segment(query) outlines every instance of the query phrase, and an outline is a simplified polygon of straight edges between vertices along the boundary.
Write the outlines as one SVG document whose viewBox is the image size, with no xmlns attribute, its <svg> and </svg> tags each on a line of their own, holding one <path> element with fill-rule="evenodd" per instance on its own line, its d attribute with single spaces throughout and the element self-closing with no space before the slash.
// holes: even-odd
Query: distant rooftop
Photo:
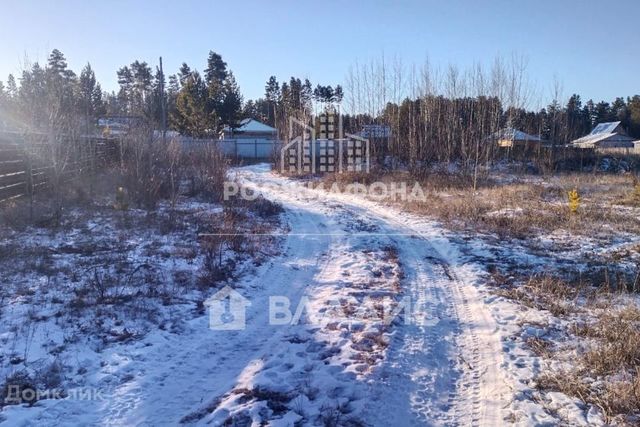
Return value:
<svg viewBox="0 0 640 427">
<path fill-rule="evenodd" d="M 615 122 L 611 122 L 601 123 L 596 126 L 592 131 L 590 134 L 591 135 L 610 134 L 615 132 L 618 127 L 622 123 L 619 121 Z"/>
<path fill-rule="evenodd" d="M 518 130 L 514 128 L 505 128 L 495 133 L 492 137 L 499 139 L 505 139 L 515 141 L 524 141 L 541 142 L 542 138 L 538 136 L 528 134 L 522 131 Z"/>
<path fill-rule="evenodd" d="M 240 133 L 243 132 L 276 132 L 276 129 L 263 123 L 251 118 L 241 120 L 239 128 L 234 129 L 234 132 Z"/>
</svg>

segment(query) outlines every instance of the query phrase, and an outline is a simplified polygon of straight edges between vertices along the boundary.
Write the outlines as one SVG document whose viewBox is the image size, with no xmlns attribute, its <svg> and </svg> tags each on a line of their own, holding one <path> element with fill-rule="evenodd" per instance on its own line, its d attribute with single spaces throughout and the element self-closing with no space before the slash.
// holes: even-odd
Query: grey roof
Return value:
<svg viewBox="0 0 640 427">
<path fill-rule="evenodd" d="M 621 123 L 622 122 L 618 121 L 616 122 L 611 122 L 601 123 L 597 125 L 596 126 L 589 135 L 604 134 L 609 134 L 614 133 L 616 129 Z"/>
<path fill-rule="evenodd" d="M 543 141 L 541 137 L 533 135 L 528 134 L 522 131 L 518 130 L 514 128 L 505 128 L 495 133 L 492 137 L 499 139 L 508 139 L 514 141 L 528 141 L 539 142 Z"/>
</svg>

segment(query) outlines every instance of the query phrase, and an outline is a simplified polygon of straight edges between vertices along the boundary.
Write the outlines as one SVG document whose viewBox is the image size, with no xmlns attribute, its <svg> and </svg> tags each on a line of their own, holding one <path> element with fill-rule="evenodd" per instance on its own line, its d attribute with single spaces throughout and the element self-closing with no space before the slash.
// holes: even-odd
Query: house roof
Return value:
<svg viewBox="0 0 640 427">
<path fill-rule="evenodd" d="M 590 134 L 591 135 L 606 134 L 610 134 L 615 132 L 617 127 L 622 123 L 618 121 L 616 122 L 611 122 L 601 123 L 597 125 L 596 126 L 592 131 Z"/>
<path fill-rule="evenodd" d="M 251 118 L 246 118 L 241 121 L 239 127 L 233 131 L 239 133 L 245 132 L 258 133 L 275 133 L 277 130 L 274 128 Z M 230 130 L 227 125 L 224 129 L 225 133 Z"/>
<path fill-rule="evenodd" d="M 515 141 L 530 141 L 539 142 L 544 141 L 539 136 L 531 135 L 519 130 L 512 128 L 506 128 L 499 131 L 492 135 L 495 139 L 507 139 Z"/>
<path fill-rule="evenodd" d="M 573 141 L 572 143 L 579 146 L 588 147 L 593 146 L 598 143 L 605 141 L 610 142 L 615 142 L 623 144 L 627 144 L 632 143 L 634 139 L 626 135 L 620 127 L 621 121 L 613 122 L 600 123 L 593 129 L 591 133 Z"/>
</svg>

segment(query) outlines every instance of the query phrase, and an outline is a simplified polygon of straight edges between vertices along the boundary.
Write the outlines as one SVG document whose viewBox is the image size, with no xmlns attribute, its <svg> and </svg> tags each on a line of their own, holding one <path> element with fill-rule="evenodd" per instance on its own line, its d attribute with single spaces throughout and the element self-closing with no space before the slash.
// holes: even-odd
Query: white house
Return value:
<svg viewBox="0 0 640 427">
<path fill-rule="evenodd" d="M 277 130 L 274 128 L 251 118 L 241 120 L 239 127 L 234 129 L 227 126 L 224 127 L 220 134 L 220 139 L 247 139 L 270 140 L 277 140 Z"/>
</svg>

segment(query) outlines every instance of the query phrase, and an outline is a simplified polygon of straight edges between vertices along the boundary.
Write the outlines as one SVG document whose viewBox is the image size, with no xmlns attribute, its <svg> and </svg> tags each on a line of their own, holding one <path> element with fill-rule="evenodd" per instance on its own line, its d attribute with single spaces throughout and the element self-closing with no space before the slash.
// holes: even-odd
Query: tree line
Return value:
<svg viewBox="0 0 640 427">
<path fill-rule="evenodd" d="M 233 73 L 220 55 L 210 50 L 202 73 L 184 63 L 177 72 L 166 76 L 162 68 L 137 59 L 117 70 L 119 90 L 112 92 L 103 91 L 89 63 L 77 74 L 69 69 L 63 53 L 54 48 L 44 66 L 34 62 L 18 79 L 11 75 L 0 86 L 0 116 L 7 127 L 69 133 L 89 133 L 96 118 L 105 115 L 122 115 L 142 117 L 155 129 L 161 129 L 166 120 L 166 127 L 194 137 L 215 137 L 224 126 L 237 127 L 242 118 L 251 117 L 277 128 L 286 136 L 289 118 L 293 117 L 306 122 L 312 121 L 318 107 L 341 105 L 346 132 L 359 132 L 365 124 L 379 124 L 391 128 L 391 136 L 375 146 L 381 158 L 388 156 L 415 165 L 436 161 L 459 161 L 468 166 L 495 159 L 496 147 L 486 138 L 508 126 L 541 137 L 560 146 L 588 133 L 598 122 L 621 121 L 630 136 L 640 138 L 640 95 L 616 99 L 611 102 L 584 101 L 575 93 L 563 104 L 558 93 L 547 107 L 534 112 L 527 107 L 532 96 L 524 62 L 516 57 L 509 62 L 497 59 L 489 69 L 476 65 L 463 70 L 451 65 L 445 71 L 434 69 L 428 62 L 420 68 L 404 66 L 401 61 L 389 62 L 385 58 L 352 67 L 345 78 L 345 89 L 340 85 L 313 85 L 310 80 L 296 77 L 280 82 L 273 76 L 266 80 L 264 97 L 245 102 Z"/>
<path fill-rule="evenodd" d="M 5 84 L 0 81 L 0 113 L 3 127 L 55 133 L 92 132 L 97 118 L 104 116 L 132 116 L 144 119 L 153 129 L 160 129 L 165 121 L 168 127 L 184 134 L 199 137 L 216 135 L 225 126 L 236 127 L 242 117 L 243 98 L 233 74 L 222 57 L 211 50 L 203 76 L 184 62 L 178 72 L 167 77 L 160 67 L 153 68 L 146 62 L 137 60 L 118 69 L 117 74 L 119 89 L 113 92 L 103 91 L 89 62 L 78 75 L 69 68 L 64 53 L 54 48 L 43 67 L 37 61 L 23 71 L 19 79 L 9 74 Z"/>
<path fill-rule="evenodd" d="M 154 128 L 159 130 L 165 121 L 167 128 L 192 137 L 215 137 L 226 126 L 237 127 L 243 118 L 251 117 L 273 126 L 285 121 L 288 116 L 308 117 L 312 114 L 313 102 L 341 102 L 344 95 L 341 85 L 313 85 L 309 80 L 293 77 L 287 82 L 279 83 L 275 77 L 270 77 L 266 85 L 265 97 L 245 102 L 233 73 L 220 55 L 213 51 L 209 52 L 203 73 L 183 62 L 177 73 L 167 75 L 159 66 L 153 67 L 145 61 L 137 60 L 116 70 L 119 89 L 113 92 L 103 91 L 89 62 L 78 74 L 69 68 L 64 53 L 54 48 L 44 66 L 36 62 L 23 71 L 19 78 L 9 74 L 5 84 L 0 81 L 0 107 L 5 127 L 43 131 L 81 129 L 85 131 L 94 124 L 96 119 L 103 116 L 132 116 L 142 118 Z"/>
<path fill-rule="evenodd" d="M 494 136 L 509 127 L 546 139 L 551 150 L 538 151 L 537 155 L 550 157 L 544 160 L 553 166 L 556 149 L 590 132 L 597 123 L 620 120 L 630 136 L 640 138 L 640 95 L 617 99 L 610 103 L 605 101 L 596 103 L 590 100 L 583 104 L 580 96 L 575 94 L 563 105 L 559 88 L 554 88 L 553 101 L 546 107 L 536 111 L 529 109 L 535 94 L 526 72 L 526 61 L 515 56 L 507 60 L 498 57 L 488 68 L 477 64 L 462 70 L 453 64 L 443 70 L 432 66 L 428 61 L 420 67 L 404 65 L 401 60 L 390 61 L 385 58 L 353 66 L 346 77 L 346 96 L 343 105 L 345 131 L 352 133 L 358 132 L 365 125 L 376 124 L 388 127 L 392 135 L 373 144 L 374 153 L 381 161 L 388 157 L 392 160 L 398 160 L 419 171 L 428 167 L 429 163 L 456 161 L 468 170 L 477 172 L 479 164 L 488 164 L 500 154 Z"/>
</svg>

